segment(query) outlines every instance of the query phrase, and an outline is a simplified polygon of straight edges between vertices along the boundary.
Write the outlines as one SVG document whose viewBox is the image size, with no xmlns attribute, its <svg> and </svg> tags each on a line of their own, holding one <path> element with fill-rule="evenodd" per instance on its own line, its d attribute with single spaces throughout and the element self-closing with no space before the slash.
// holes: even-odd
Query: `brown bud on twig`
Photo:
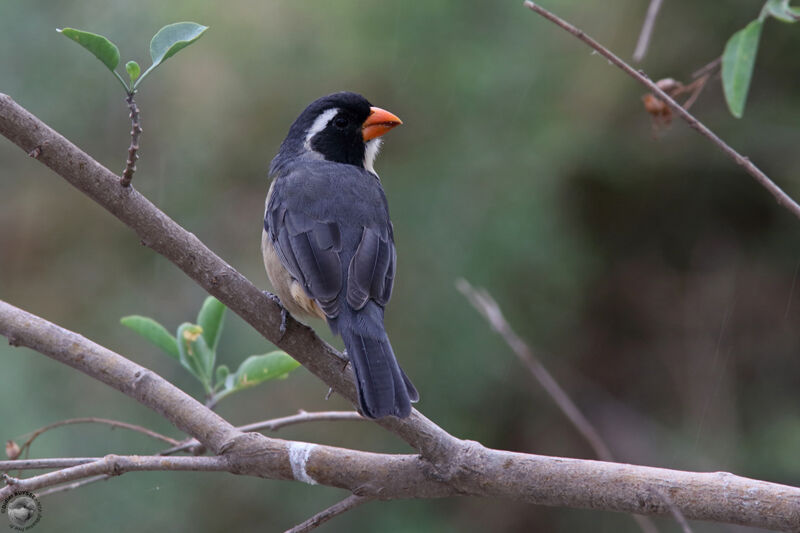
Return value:
<svg viewBox="0 0 800 533">
<path fill-rule="evenodd" d="M 14 460 L 18 458 L 21 452 L 21 450 L 18 444 L 12 440 L 7 440 L 5 447 L 5 451 L 7 456 L 9 460 Z"/>
</svg>

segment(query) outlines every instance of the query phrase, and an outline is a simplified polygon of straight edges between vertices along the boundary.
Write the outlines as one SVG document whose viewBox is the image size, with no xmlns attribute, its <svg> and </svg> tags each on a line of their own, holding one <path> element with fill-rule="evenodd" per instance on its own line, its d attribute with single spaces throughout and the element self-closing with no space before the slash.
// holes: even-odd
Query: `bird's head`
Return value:
<svg viewBox="0 0 800 533">
<path fill-rule="evenodd" d="M 349 92 L 339 92 L 321 98 L 311 103 L 300 115 L 292 125 L 273 166 L 282 158 L 309 155 L 330 161 L 360 166 L 374 173 L 373 164 L 381 143 L 381 136 L 402 122 L 397 116 L 383 109 L 373 106 L 361 95 Z"/>
</svg>

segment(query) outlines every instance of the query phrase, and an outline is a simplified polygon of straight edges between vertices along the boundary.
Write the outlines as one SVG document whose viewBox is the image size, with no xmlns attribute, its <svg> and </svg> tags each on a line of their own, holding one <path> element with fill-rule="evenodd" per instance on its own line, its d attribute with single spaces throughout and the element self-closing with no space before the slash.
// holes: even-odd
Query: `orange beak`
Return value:
<svg viewBox="0 0 800 533">
<path fill-rule="evenodd" d="M 381 136 L 396 126 L 403 123 L 397 116 L 386 110 L 376 107 L 371 107 L 371 113 L 362 125 L 362 135 L 365 142 Z"/>
</svg>

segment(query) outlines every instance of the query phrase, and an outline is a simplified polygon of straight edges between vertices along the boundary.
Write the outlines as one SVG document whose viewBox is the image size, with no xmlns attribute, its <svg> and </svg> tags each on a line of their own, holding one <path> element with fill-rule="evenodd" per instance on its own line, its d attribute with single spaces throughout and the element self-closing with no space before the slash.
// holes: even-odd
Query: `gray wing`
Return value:
<svg viewBox="0 0 800 533">
<path fill-rule="evenodd" d="M 316 300 L 328 318 L 335 318 L 339 312 L 337 298 L 342 288 L 342 272 L 340 254 L 342 248 L 340 227 L 336 222 L 317 220 L 304 212 L 289 211 L 279 195 L 273 193 L 268 204 L 264 222 L 265 229 L 281 262 L 294 278 L 302 284 L 308 295 Z"/>
<path fill-rule="evenodd" d="M 384 227 L 376 226 L 363 228 L 360 242 L 349 264 L 346 296 L 348 304 L 356 310 L 362 309 L 371 298 L 383 307 L 387 304 L 391 296 L 395 276 L 396 254 L 392 232 L 391 223 Z"/>
<path fill-rule="evenodd" d="M 310 297 L 315 298 L 329 319 L 337 317 L 339 313 L 338 297 L 346 285 L 346 301 L 355 310 L 361 310 L 371 298 L 383 308 L 389 300 L 394 282 L 396 258 L 392 227 L 384 194 L 374 176 L 364 173 L 343 172 L 339 169 L 319 163 L 304 165 L 301 177 L 290 174 L 277 181 L 268 203 L 264 224 L 278 256 L 284 266 L 303 286 Z"/>
</svg>

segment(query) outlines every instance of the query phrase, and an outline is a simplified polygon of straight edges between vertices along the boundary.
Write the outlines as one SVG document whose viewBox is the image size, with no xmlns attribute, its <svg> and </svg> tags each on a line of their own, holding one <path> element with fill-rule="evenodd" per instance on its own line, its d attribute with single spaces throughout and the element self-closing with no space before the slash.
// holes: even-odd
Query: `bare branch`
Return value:
<svg viewBox="0 0 800 533">
<path fill-rule="evenodd" d="M 686 519 L 678 508 L 674 504 L 670 498 L 669 495 L 664 492 L 660 491 L 656 491 L 658 496 L 666 503 L 671 513 L 676 521 L 681 527 L 683 533 L 693 533 L 691 528 L 688 523 Z"/>
<path fill-rule="evenodd" d="M 4 499 L 14 493 L 24 491 L 33 491 L 43 488 L 101 474 L 116 475 L 134 471 L 230 471 L 231 467 L 227 458 L 218 456 L 208 457 L 192 457 L 130 456 L 108 455 L 100 459 L 25 479 L 19 479 L 4 475 L 7 486 L 0 490 L 0 499 Z"/>
<path fill-rule="evenodd" d="M 634 62 L 641 62 L 646 55 L 653 30 L 654 24 L 660 10 L 662 4 L 662 0 L 651 0 L 633 56 Z"/>
<path fill-rule="evenodd" d="M 370 500 L 366 498 L 354 494 L 318 513 L 302 523 L 289 529 L 284 533 L 306 533 L 318 527 L 329 520 Z"/>
<path fill-rule="evenodd" d="M 25 470 L 43 469 L 64 468 L 94 462 L 100 458 L 94 457 L 87 457 L 83 458 L 75 457 L 73 458 L 57 458 L 35 459 L 21 459 L 0 461 L 0 471 Z"/>
<path fill-rule="evenodd" d="M 357 421 L 369 421 L 356 411 L 336 411 L 308 412 L 300 410 L 298 414 L 288 416 L 249 424 L 237 427 L 241 431 L 245 432 L 260 431 L 276 431 L 287 426 L 310 422 L 327 421 L 342 421 L 346 420 Z"/>
<path fill-rule="evenodd" d="M 38 498 L 42 498 L 55 493 L 73 490 L 77 489 L 89 484 L 109 479 L 113 476 L 105 474 L 86 478 L 73 482 L 59 485 L 48 488 L 37 493 Z"/>
<path fill-rule="evenodd" d="M 707 64 L 692 73 L 692 78 L 696 79 L 706 74 L 711 74 L 721 64 L 722 56 L 718 56 L 718 57 L 711 61 Z"/>
<path fill-rule="evenodd" d="M 68 425 L 91 423 L 97 423 L 127 429 L 138 432 L 153 438 L 174 446 L 181 443 L 176 440 L 153 431 L 141 426 L 114 420 L 94 417 L 85 417 L 64 420 L 45 426 L 36 430 L 30 434 L 31 436 L 20 446 L 20 452 L 31 446 L 34 440 L 40 435 L 52 429 Z"/>
<path fill-rule="evenodd" d="M 504 340 L 523 364 L 551 397 L 559 408 L 578 431 L 586 440 L 599 458 L 605 461 L 615 461 L 614 457 L 602 438 L 590 422 L 580 411 L 573 401 L 534 354 L 530 348 L 513 330 L 504 317 L 498 304 L 485 289 L 476 289 L 464 279 L 460 279 L 455 283 L 458 289 L 481 315 L 488 321 L 490 325 Z"/>
<path fill-rule="evenodd" d="M 643 73 L 634 69 L 607 49 L 588 36 L 581 30 L 529 0 L 525 0 L 524 5 L 543 17 L 552 22 L 585 43 L 663 100 L 679 116 L 692 128 L 708 139 L 718 147 L 731 159 L 739 165 L 773 196 L 778 204 L 790 211 L 794 216 L 800 219 L 800 206 L 779 187 L 761 170 L 751 162 L 749 158 L 738 153 L 655 84 Z"/>
<path fill-rule="evenodd" d="M 466 279 L 458 279 L 455 285 L 479 313 L 488 321 L 490 325 L 505 341 L 522 363 L 550 396 L 562 412 L 579 432 L 584 437 L 600 459 L 607 461 L 615 460 L 610 450 L 599 433 L 535 355 L 531 349 L 513 330 L 506 320 L 498 304 L 486 290 L 481 288 L 475 289 Z M 637 515 L 632 516 L 644 533 L 657 533 L 657 528 L 649 518 Z"/>
<path fill-rule="evenodd" d="M 97 378 L 155 410 L 222 457 L 156 457 L 163 461 L 191 459 L 216 459 L 227 463 L 224 469 L 237 474 L 298 481 L 343 488 L 369 499 L 433 498 L 456 495 L 499 497 L 532 503 L 610 510 L 642 514 L 664 514 L 670 509 L 654 489 L 668 493 L 673 503 L 687 518 L 713 520 L 785 530 L 800 529 L 800 489 L 721 473 L 694 473 L 631 465 L 524 454 L 488 449 L 475 442 L 458 440 L 454 448 L 447 450 L 448 463 L 432 464 L 416 455 L 392 455 L 363 452 L 322 445 L 271 439 L 257 433 L 242 433 L 208 409 L 152 372 L 82 337 L 0 301 L 0 332 L 14 345 L 26 345 Z M 37 482 L 36 488 L 112 472 L 94 462 L 47 474 Z M 0 499 L 20 490 L 27 480 L 10 479 L 11 483 L 0 491 Z"/>
<path fill-rule="evenodd" d="M 347 420 L 370 421 L 355 411 L 336 411 L 308 412 L 301 410 L 298 414 L 284 417 L 257 422 L 237 427 L 239 431 L 246 432 L 269 431 L 276 431 L 286 426 L 309 422 L 326 421 L 342 421 Z M 185 442 L 179 443 L 175 446 L 161 452 L 160 455 L 168 455 L 191 449 L 199 445 L 199 442 L 195 439 L 191 439 Z"/>
<path fill-rule="evenodd" d="M 24 345 L 72 367 L 116 389 L 161 414 L 182 431 L 193 436 L 217 454 L 226 443 L 240 434 L 232 425 L 156 374 L 101 346 L 79 335 L 22 310 L 0 301 L 0 333 L 8 338 L 11 345 Z"/>
</svg>

